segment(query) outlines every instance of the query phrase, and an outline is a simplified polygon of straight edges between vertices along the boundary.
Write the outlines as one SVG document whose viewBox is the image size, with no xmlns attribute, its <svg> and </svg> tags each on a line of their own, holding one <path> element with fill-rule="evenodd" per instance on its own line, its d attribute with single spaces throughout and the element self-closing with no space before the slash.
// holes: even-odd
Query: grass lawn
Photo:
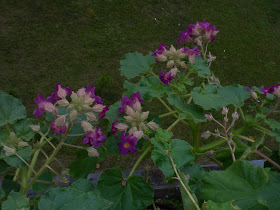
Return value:
<svg viewBox="0 0 280 210">
<path fill-rule="evenodd" d="M 121 96 L 124 77 L 119 76 L 120 61 L 125 53 L 137 51 L 145 54 L 149 51 L 154 51 L 162 41 L 167 45 L 176 43 L 180 31 L 185 30 L 189 24 L 205 19 L 220 30 L 215 41 L 209 46 L 210 51 L 218 57 L 211 69 L 224 85 L 237 83 L 250 86 L 272 85 L 280 81 L 280 2 L 276 0 L 211 0 L 192 1 L 186 0 L 147 0 L 143 1 L 131 0 L 29 0 L 22 1 L 16 0 L 2 0 L 0 4 L 1 44 L 0 76 L 1 80 L 0 89 L 14 95 L 20 99 L 27 108 L 29 117 L 33 117 L 32 113 L 35 108 L 34 98 L 39 92 L 48 97 L 55 88 L 55 83 L 60 83 L 64 86 L 68 86 L 75 90 L 89 83 L 97 86 L 97 94 L 101 96 L 105 103 L 110 105 L 117 101 Z"/>
</svg>

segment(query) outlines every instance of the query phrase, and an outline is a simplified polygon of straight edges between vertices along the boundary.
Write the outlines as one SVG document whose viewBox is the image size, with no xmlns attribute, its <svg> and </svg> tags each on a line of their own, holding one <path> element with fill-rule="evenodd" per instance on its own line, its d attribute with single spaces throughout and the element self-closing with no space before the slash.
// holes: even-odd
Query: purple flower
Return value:
<svg viewBox="0 0 280 210">
<path fill-rule="evenodd" d="M 267 93 L 271 93 L 271 95 L 274 90 L 273 86 L 271 87 L 265 86 L 267 87 L 262 88 L 261 91 L 265 94 L 261 95 L 265 97 Z"/>
<path fill-rule="evenodd" d="M 33 113 L 35 116 L 37 118 L 42 115 L 43 115 L 46 110 L 45 109 L 45 104 L 50 101 L 48 101 L 48 100 L 44 98 L 40 93 L 39 95 L 38 93 L 37 98 L 33 98 L 33 99 L 37 105 L 37 109 L 35 109 Z"/>
<path fill-rule="evenodd" d="M 109 106 L 108 105 L 104 105 L 106 106 L 104 107 L 102 112 L 100 113 L 99 114 L 99 118 L 100 120 L 104 118 L 106 116 L 106 112 L 109 110 Z"/>
<path fill-rule="evenodd" d="M 117 143 L 117 144 L 122 155 L 125 155 L 130 151 L 131 154 L 134 154 L 138 149 L 135 148 L 135 147 L 137 143 L 137 138 L 132 135 L 128 135 L 127 137 L 125 136 L 126 132 L 125 132 L 121 134 L 120 139 L 123 142 Z"/>
<path fill-rule="evenodd" d="M 118 113 L 121 113 L 125 111 L 126 107 L 130 105 L 130 100 L 128 96 L 124 96 L 121 100 L 120 98 L 121 105 L 122 103 L 121 107 L 118 107 Z"/>
<path fill-rule="evenodd" d="M 141 95 L 140 92 L 135 92 L 137 93 L 133 93 L 130 101 L 130 105 L 133 105 L 136 101 L 137 98 L 140 103 L 145 103 L 144 99 L 140 97 L 142 96 Z"/>
<path fill-rule="evenodd" d="M 118 108 L 118 113 L 119 113 L 125 112 L 127 106 L 132 106 L 134 104 L 138 101 L 141 103 L 145 103 L 145 101 L 141 96 L 140 92 L 135 92 L 137 93 L 133 93 L 131 99 L 127 96 L 125 96 L 121 99 L 120 100 L 122 105 L 119 107 Z"/>
<path fill-rule="evenodd" d="M 273 94 L 279 97 L 280 97 L 280 82 L 279 84 L 269 87 L 265 86 L 267 87 L 261 89 L 261 91 L 265 94 L 261 95 L 265 97 L 267 93 Z"/>
<path fill-rule="evenodd" d="M 192 42 L 192 33 L 191 35 L 190 30 L 185 30 L 180 32 L 180 37 L 178 39 L 176 44 L 178 45 L 184 42 Z"/>
<path fill-rule="evenodd" d="M 65 92 L 66 97 L 67 96 L 72 94 L 70 93 L 72 93 L 70 88 L 69 87 L 63 88 L 60 83 L 56 83 L 56 91 L 51 94 L 52 95 L 48 97 L 47 100 L 52 103 L 59 100 L 63 98 L 64 97 L 59 97 L 60 94 L 58 92 L 60 91 Z"/>
<path fill-rule="evenodd" d="M 117 127 L 116 129 L 116 124 L 120 121 L 116 119 L 112 124 L 112 128 L 111 129 L 110 134 L 115 136 L 115 132 L 116 133 L 119 131 Z"/>
<path fill-rule="evenodd" d="M 106 140 L 106 135 L 103 134 L 101 129 L 97 126 L 97 128 L 95 130 L 86 132 L 86 136 L 83 140 L 82 143 L 87 144 L 89 144 L 95 148 L 97 148 L 101 147 L 102 143 Z"/>
<path fill-rule="evenodd" d="M 161 43 L 159 46 L 159 48 L 152 53 L 152 56 L 156 56 L 155 57 L 159 54 L 163 54 L 164 50 L 169 48 L 165 45 L 163 44 L 165 43 Z M 156 61 L 159 61 L 157 60 L 159 59 L 155 58 Z"/>
<path fill-rule="evenodd" d="M 174 84 L 170 82 L 172 81 L 173 78 L 171 74 L 171 72 L 165 73 L 164 72 L 164 68 L 161 72 L 160 80 L 165 84 L 171 83 L 171 84 Z"/>
<path fill-rule="evenodd" d="M 186 53 L 188 55 L 190 64 L 193 64 L 195 60 L 195 55 L 200 56 L 201 56 L 201 55 L 197 46 L 195 48 L 191 49 L 187 48 L 189 47 L 181 48 L 182 52 Z"/>
<path fill-rule="evenodd" d="M 62 133 L 63 135 L 65 133 L 66 129 L 66 125 L 60 126 L 56 125 L 55 121 L 52 121 L 50 125 L 51 130 L 56 134 Z"/>
<path fill-rule="evenodd" d="M 103 104 L 103 103 L 100 97 L 95 95 L 95 87 L 91 87 L 91 84 L 87 84 L 86 94 L 87 93 L 91 94 L 89 96 L 94 99 L 95 99 L 94 103 L 99 104 Z"/>
</svg>

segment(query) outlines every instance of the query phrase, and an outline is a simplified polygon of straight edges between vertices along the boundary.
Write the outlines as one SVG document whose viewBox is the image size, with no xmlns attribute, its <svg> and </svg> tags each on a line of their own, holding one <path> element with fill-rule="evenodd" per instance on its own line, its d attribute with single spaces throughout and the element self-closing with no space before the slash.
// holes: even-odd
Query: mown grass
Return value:
<svg viewBox="0 0 280 210">
<path fill-rule="evenodd" d="M 215 25 L 220 31 L 215 42 L 211 43 L 210 50 L 217 58 L 211 69 L 224 85 L 236 83 L 251 86 L 272 85 L 280 81 L 280 58 L 279 54 L 280 22 L 280 3 L 276 0 L 238 0 L 234 1 L 216 0 L 209 1 L 155 0 L 138 1 L 134 0 L 41 0 L 15 1 L 4 0 L 0 2 L 1 46 L 0 76 L 1 78 L 0 89 L 14 95 L 20 99 L 27 108 L 29 117 L 33 117 L 32 113 L 35 108 L 35 104 L 32 99 L 39 93 L 48 96 L 55 88 L 55 83 L 59 82 L 64 86 L 68 86 L 75 90 L 89 83 L 97 85 L 97 92 L 103 99 L 106 104 L 112 104 L 120 98 L 123 91 L 122 86 L 125 78 L 120 76 L 119 69 L 119 63 L 125 53 L 137 51 L 145 54 L 149 51 L 154 51 L 162 41 L 167 45 L 176 43 L 180 31 L 185 30 L 189 24 L 205 19 Z M 154 107 L 155 112 L 160 112 L 158 107 Z"/>
</svg>

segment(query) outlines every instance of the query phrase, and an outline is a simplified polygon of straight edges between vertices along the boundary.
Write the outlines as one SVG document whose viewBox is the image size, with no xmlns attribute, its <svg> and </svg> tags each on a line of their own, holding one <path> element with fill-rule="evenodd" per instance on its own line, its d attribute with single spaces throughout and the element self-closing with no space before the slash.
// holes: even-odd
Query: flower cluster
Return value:
<svg viewBox="0 0 280 210">
<path fill-rule="evenodd" d="M 261 91 L 264 93 L 263 96 L 266 96 L 267 93 L 269 93 L 274 95 L 278 97 L 280 97 L 280 82 L 279 84 L 269 87 L 262 88 Z"/>
<path fill-rule="evenodd" d="M 65 133 L 70 121 L 71 123 L 79 116 L 85 115 L 88 121 L 82 121 L 81 126 L 84 128 L 86 137 L 84 138 L 83 143 L 89 144 L 97 148 L 101 146 L 102 142 L 105 141 L 106 137 L 98 126 L 94 128 L 91 123 L 96 123 L 104 117 L 107 110 L 108 110 L 108 106 L 103 104 L 100 97 L 95 95 L 95 88 L 88 84 L 86 88 L 80 88 L 77 92 L 71 91 L 69 87 L 63 88 L 60 84 L 56 84 L 56 91 L 52 93 L 50 97 L 44 98 L 40 93 L 34 100 L 37 105 L 37 109 L 35 109 L 34 114 L 36 118 L 37 118 L 47 112 L 51 113 L 57 118 L 49 124 L 52 131 L 56 134 Z M 66 114 L 60 115 L 59 112 L 62 108 L 66 108 L 67 112 Z"/>
<path fill-rule="evenodd" d="M 206 42 L 210 42 L 215 40 L 216 39 L 216 35 L 220 31 L 216 29 L 215 25 L 212 25 L 209 23 L 204 19 L 202 22 L 198 22 L 189 25 L 188 29 L 180 32 L 180 36 L 177 43 L 178 45 L 184 42 L 187 42 L 197 44 L 201 46 L 204 41 Z"/>
<path fill-rule="evenodd" d="M 126 155 L 129 150 L 131 154 L 135 153 L 137 150 L 135 147 L 138 140 L 144 136 L 144 132 L 149 128 L 152 130 L 156 130 L 158 127 L 156 123 L 152 121 L 146 123 L 147 117 L 148 119 L 149 112 L 142 112 L 141 103 L 145 102 L 138 91 L 137 93 L 133 93 L 131 98 L 125 96 L 120 100 L 122 105 L 118 109 L 119 114 L 123 113 L 125 114 L 123 122 L 118 121 L 120 120 L 115 120 L 112 124 L 111 134 L 114 135 L 118 132 L 123 132 L 120 137 L 121 142 L 118 145 L 120 150 L 123 155 Z M 128 136 L 126 136 L 127 130 L 128 132 Z"/>
</svg>

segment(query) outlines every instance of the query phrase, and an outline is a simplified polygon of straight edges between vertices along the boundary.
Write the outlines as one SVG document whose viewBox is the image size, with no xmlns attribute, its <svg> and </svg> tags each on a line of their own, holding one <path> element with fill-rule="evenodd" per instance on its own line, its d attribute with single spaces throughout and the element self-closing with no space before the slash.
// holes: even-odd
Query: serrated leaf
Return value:
<svg viewBox="0 0 280 210">
<path fill-rule="evenodd" d="M 51 184 L 48 184 L 37 182 L 32 185 L 32 189 L 33 191 L 38 193 L 46 190 L 50 187 L 51 187 Z M 52 182 L 53 180 L 53 174 L 47 171 L 45 172 L 38 177 L 38 180 L 46 181 L 47 182 Z"/>
<path fill-rule="evenodd" d="M 94 186 L 89 180 L 85 179 L 78 179 L 78 180 L 72 183 L 70 187 L 72 189 L 77 191 L 86 193 L 92 191 L 94 191 Z"/>
<path fill-rule="evenodd" d="M 103 172 L 99 178 L 97 186 L 97 190 L 99 190 L 104 198 L 114 203 L 113 204 L 110 209 L 134 209 L 132 210 L 144 209 L 152 203 L 153 199 L 153 191 L 150 185 L 144 181 L 143 177 L 137 175 L 129 177 L 126 181 L 125 179 L 124 181 L 122 172 L 120 168 L 111 168 L 113 169 L 108 169 Z"/>
<path fill-rule="evenodd" d="M 16 156 L 15 155 L 11 156 L 6 156 L 5 152 L 3 149 L 1 152 L 1 158 L 5 160 L 5 162 L 11 166 L 18 168 L 22 168 L 22 167 L 26 166 L 25 163 Z M 27 146 L 29 147 L 19 148 L 18 148 L 16 152 L 17 152 L 20 157 L 22 157 L 27 163 L 30 160 L 32 148 L 31 146 Z"/>
<path fill-rule="evenodd" d="M 156 132 L 155 137 L 151 139 L 152 144 L 157 144 L 155 143 L 159 141 L 168 142 L 166 143 L 170 142 L 173 135 L 173 133 L 168 131 L 161 128 L 157 129 Z"/>
<path fill-rule="evenodd" d="M 17 137 L 26 141 L 30 141 L 33 137 L 36 134 L 31 130 L 30 125 L 32 125 L 32 123 L 30 119 L 22 119 L 13 124 L 13 129 L 16 134 Z"/>
<path fill-rule="evenodd" d="M 179 182 L 179 186 L 182 198 L 183 204 L 185 210 L 196 210 L 196 208 L 189 196 L 185 190 L 181 182 Z M 198 206 L 198 202 L 196 196 L 190 188 L 188 184 L 189 182 L 185 174 L 180 171 L 178 171 L 178 173 L 184 185 L 189 192 L 196 203 Z"/>
<path fill-rule="evenodd" d="M 204 186 L 201 192 L 201 197 L 205 200 L 211 200 L 217 203 L 222 203 L 234 200 L 233 204 L 243 209 L 255 209 L 258 207 L 262 206 L 263 208 L 267 207 L 270 209 L 278 209 L 280 205 L 280 199 L 279 201 L 280 193 L 280 174 L 271 172 L 270 170 L 259 167 L 254 165 L 247 161 L 236 161 L 233 165 L 228 168 L 224 171 L 214 171 L 207 173 L 204 179 Z"/>
<path fill-rule="evenodd" d="M 156 143 L 154 149 L 152 153 L 152 158 L 156 166 L 158 166 L 163 172 L 167 180 L 173 177 L 175 173 L 172 166 L 169 156 L 165 153 L 167 149 L 170 153 L 172 158 L 178 170 L 179 170 L 183 167 L 188 164 L 192 164 L 194 160 L 194 156 L 192 152 L 192 147 L 185 141 L 178 139 L 174 139 L 169 143 L 168 143 L 160 141 Z"/>
<path fill-rule="evenodd" d="M 0 107 L 0 126 L 2 126 L 8 123 L 8 124 L 12 124 L 17 120 L 22 119 L 26 117 L 26 109 L 22 103 L 21 101 L 10 95 L 2 91 L 0 91 L 0 102 L 1 100 Z"/>
<path fill-rule="evenodd" d="M 273 119 L 267 119 L 266 118 L 265 123 L 268 124 L 271 129 L 279 129 L 280 127 L 280 122 L 277 121 Z"/>
<path fill-rule="evenodd" d="M 116 153 L 117 154 L 121 154 L 119 149 L 117 143 L 121 141 L 117 138 L 111 135 L 112 136 L 108 136 L 106 139 L 105 145 L 107 152 L 107 154 L 112 154 Z M 118 134 L 115 135 L 118 136 Z"/>
<path fill-rule="evenodd" d="M 70 170 L 69 172 L 72 177 L 77 178 L 82 178 L 86 179 L 89 173 L 94 172 L 96 168 L 96 165 L 98 161 L 98 158 L 96 157 L 90 157 L 88 156 L 88 152 L 85 150 L 77 150 L 76 155 L 77 153 L 77 160 L 73 160 L 70 164 Z"/>
<path fill-rule="evenodd" d="M 2 144 L 7 145 L 9 145 L 10 134 L 6 131 L 0 131 L 0 146 L 2 146 Z"/>
<path fill-rule="evenodd" d="M 278 129 L 273 129 L 270 134 L 271 136 L 276 137 L 276 139 L 279 143 L 280 141 L 280 128 Z"/>
<path fill-rule="evenodd" d="M 195 61 L 190 67 L 190 71 L 194 73 L 197 73 L 199 77 L 201 77 L 206 78 L 206 77 L 211 75 L 211 72 L 208 66 L 207 65 L 207 61 L 202 58 L 202 57 L 197 56 L 195 57 Z"/>
<path fill-rule="evenodd" d="M 183 98 L 181 96 L 174 94 L 170 94 L 167 99 L 170 104 L 173 105 L 181 112 L 180 115 L 183 118 L 189 118 L 193 120 L 194 120 L 195 123 L 202 122 L 206 122 L 206 118 L 204 116 L 203 109 L 198 106 L 198 105 L 193 104 L 189 104 L 185 103 Z"/>
<path fill-rule="evenodd" d="M 149 52 L 149 54 L 145 56 L 140 53 L 136 52 L 132 53 L 129 53 L 125 55 L 123 60 L 120 61 L 121 67 L 121 75 L 123 75 L 128 79 L 134 78 L 142 73 L 144 73 L 151 69 L 151 65 L 155 64 L 155 58 L 152 56 L 150 55 L 153 53 Z"/>
<path fill-rule="evenodd" d="M 152 76 L 149 75 L 144 77 L 142 76 L 138 83 L 133 83 L 126 81 L 124 83 L 124 87 L 125 91 L 123 94 L 123 96 L 130 96 L 137 91 L 141 93 L 142 98 L 147 101 L 149 101 L 153 99 L 151 98 L 157 97 L 161 97 L 167 92 L 171 92 L 171 88 L 169 86 L 161 84 L 161 82 L 159 78 Z"/>
<path fill-rule="evenodd" d="M 204 203 L 203 204 L 203 208 L 204 206 L 203 210 L 237 210 L 241 208 L 237 207 L 239 206 L 233 205 L 234 200 L 223 203 L 216 203 L 210 200 L 206 202 Z"/>
<path fill-rule="evenodd" d="M 197 87 L 193 89 L 192 94 L 194 101 L 194 103 L 201 106 L 206 110 L 214 109 L 218 110 L 231 104 L 235 106 L 236 107 L 240 107 L 244 105 L 244 100 L 245 100 L 250 97 L 250 93 L 244 86 L 238 85 L 233 85 L 224 87 L 219 85 L 205 85 L 204 89 Z"/>
<path fill-rule="evenodd" d="M 86 192 L 76 189 L 81 189 L 81 187 L 77 187 L 59 188 L 52 189 L 46 193 L 44 197 L 40 200 L 39 205 L 39 209 L 42 210 L 50 210 L 48 209 L 57 210 L 82 209 L 90 209 L 103 210 L 107 209 L 111 206 L 111 202 L 108 201 L 101 197 L 96 192 L 90 191 Z M 82 181 L 82 185 L 84 185 L 84 181 L 83 183 Z M 85 188 L 88 189 L 88 187 Z M 87 183 L 90 184 L 92 183 Z"/>
<path fill-rule="evenodd" d="M 29 198 L 28 200 L 25 196 L 24 198 L 21 193 L 17 192 L 11 192 L 8 197 L 7 200 L 3 202 L 2 206 L 2 210 L 28 210 L 30 209 L 29 202 Z"/>
</svg>

